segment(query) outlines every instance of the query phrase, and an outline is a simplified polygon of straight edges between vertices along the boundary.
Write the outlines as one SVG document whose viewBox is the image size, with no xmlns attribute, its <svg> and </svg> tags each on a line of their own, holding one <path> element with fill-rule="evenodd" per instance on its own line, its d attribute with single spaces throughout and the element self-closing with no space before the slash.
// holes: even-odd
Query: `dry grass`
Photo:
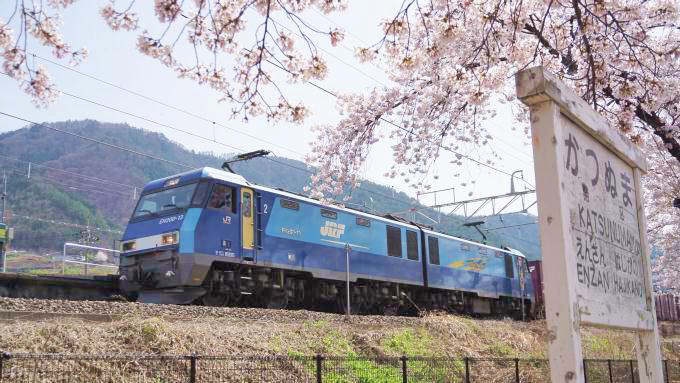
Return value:
<svg viewBox="0 0 680 383">
<path fill-rule="evenodd" d="M 163 312 L 160 306 L 152 307 L 136 304 L 84 305 L 90 310 L 100 312 L 107 306 L 118 313 L 127 309 L 129 313 L 124 319 L 111 322 L 91 322 L 78 319 L 65 319 L 38 321 L 5 321 L 0 332 L 0 351 L 46 353 L 66 353 L 90 355 L 105 354 L 145 354 L 188 355 L 195 352 L 200 355 L 230 355 L 234 356 L 269 355 L 295 356 L 321 354 L 340 357 L 366 357 L 415 356 L 542 359 L 547 357 L 546 330 L 544 321 L 522 322 L 506 320 L 482 320 L 459 316 L 432 313 L 420 318 L 361 316 L 345 320 L 344 316 L 302 311 L 287 311 L 256 309 L 220 309 L 171 307 L 165 316 L 151 315 Z M 584 329 L 581 334 L 585 358 L 623 359 L 635 358 L 633 339 L 629 334 L 597 329 Z M 512 378 L 515 370 L 497 362 L 476 362 L 476 369 L 478 381 L 494 382 Z M 296 381 L 281 376 L 305 376 L 313 370 L 313 362 L 282 362 L 282 367 L 274 372 L 270 381 Z M 545 381 L 547 365 L 525 362 L 521 374 L 524 382 Z M 356 361 L 344 373 L 352 374 L 371 373 L 382 375 L 384 366 L 374 362 Z M 77 362 L 82 368 L 95 366 L 103 375 L 111 365 L 93 360 Z M 427 370 L 429 375 L 440 372 L 453 373 L 463 365 L 454 364 Z M 678 359 L 679 345 L 672 351 L 666 347 L 665 358 Z M 419 367 L 416 362 L 412 367 L 416 373 Z M 374 382 L 393 381 L 387 378 Z M 110 380 L 125 381 L 123 377 Z M 35 308 L 34 302 L 26 307 Z M 139 363 L 137 370 L 144 370 Z"/>
<path fill-rule="evenodd" d="M 142 316 L 137 312 L 124 319 L 105 323 L 71 319 L 36 321 L 6 321 L 0 334 L 0 349 L 13 352 L 100 354 L 134 353 L 153 354 L 189 354 L 193 352 L 212 355 L 284 355 L 293 353 L 309 355 L 319 353 L 338 356 L 413 356 L 545 358 L 547 354 L 545 322 L 539 321 L 525 323 L 507 320 L 479 320 L 460 316 L 431 314 L 421 318 L 412 318 L 406 323 L 400 318 L 353 317 L 349 323 L 339 316 L 333 320 L 326 319 L 335 315 L 325 313 L 322 319 L 277 321 L 269 315 L 260 319 L 209 318 L 181 319 Z M 581 334 L 585 358 L 634 358 L 634 346 L 631 335 L 625 333 L 585 328 Z M 667 357 L 675 359 L 668 349 Z"/>
</svg>

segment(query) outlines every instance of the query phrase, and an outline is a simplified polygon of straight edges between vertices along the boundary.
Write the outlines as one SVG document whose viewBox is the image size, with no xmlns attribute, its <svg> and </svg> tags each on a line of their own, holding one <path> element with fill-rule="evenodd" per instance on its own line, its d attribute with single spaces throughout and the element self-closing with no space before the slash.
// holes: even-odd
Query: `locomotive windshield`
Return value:
<svg viewBox="0 0 680 383">
<path fill-rule="evenodd" d="M 144 195 L 141 198 L 133 215 L 134 218 L 150 215 L 156 215 L 162 212 L 177 209 L 182 209 L 188 207 L 191 203 L 192 196 L 198 184 L 194 183 Z"/>
</svg>

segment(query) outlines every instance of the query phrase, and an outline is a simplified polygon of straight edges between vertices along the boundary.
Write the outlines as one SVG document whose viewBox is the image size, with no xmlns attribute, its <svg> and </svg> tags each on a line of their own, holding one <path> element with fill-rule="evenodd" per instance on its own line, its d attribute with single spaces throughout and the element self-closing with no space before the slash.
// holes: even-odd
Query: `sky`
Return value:
<svg viewBox="0 0 680 383">
<path fill-rule="evenodd" d="M 315 137 L 311 127 L 322 124 L 332 125 L 340 120 L 335 98 L 308 84 L 289 84 L 282 78 L 280 86 L 292 99 L 304 102 L 312 113 L 302 125 L 267 121 L 261 117 L 245 121 L 230 118 L 231 105 L 218 102 L 219 94 L 210 88 L 176 76 L 172 71 L 153 59 L 139 53 L 136 48 L 137 35 L 142 31 L 112 31 L 105 23 L 98 10 L 109 1 L 80 0 L 61 12 L 63 24 L 61 31 L 65 40 L 74 48 L 85 47 L 90 51 L 88 59 L 73 69 L 147 97 L 142 98 L 71 71 L 49 61 L 68 67 L 68 62 L 55 59 L 35 42 L 27 49 L 39 56 L 34 60 L 48 69 L 58 89 L 64 92 L 55 103 L 46 108 L 37 108 L 15 80 L 0 74 L 0 110 L 36 122 L 88 119 L 110 122 L 119 122 L 161 133 L 191 150 L 212 152 L 225 156 L 238 150 L 245 152 L 260 149 L 272 150 L 275 155 L 301 160 L 308 154 Z M 316 11 L 305 12 L 303 16 L 307 22 L 323 30 L 340 27 L 347 35 L 340 46 L 332 47 L 324 37 L 316 41 L 329 66 L 328 77 L 316 83 L 336 93 L 365 93 L 376 87 L 390 86 L 390 82 L 385 72 L 379 65 L 360 63 L 353 54 L 356 47 L 369 45 L 380 38 L 379 22 L 397 13 L 401 1 L 350 1 L 346 11 L 324 15 Z M 495 138 L 489 149 L 464 152 L 479 161 L 494 160 L 494 167 L 507 173 L 521 170 L 527 183 L 516 182 L 516 190 L 523 190 L 535 184 L 531 147 L 522 127 L 516 126 L 508 105 L 499 104 L 497 117 L 487 122 L 486 127 Z M 444 155 L 433 167 L 428 180 L 433 190 L 455 188 L 455 192 L 449 191 L 437 193 L 437 203 L 443 203 L 506 193 L 510 191 L 510 176 L 463 159 L 464 166 L 452 166 Z M 416 198 L 416 191 L 397 179 L 384 177 L 392 162 L 390 142 L 381 140 L 373 149 L 361 176 L 365 179 L 387 185 Z M 151 1 L 136 2 L 141 22 L 154 33 L 153 13 Z M 27 126 L 24 122 L 0 115 L 0 131 L 10 131 Z M 6 20 L 12 12 L 14 1 L 2 1 L 0 5 L 0 18 Z M 222 145 L 182 133 L 169 127 L 187 131 L 219 141 Z M 424 204 L 434 204 L 434 194 L 418 197 Z M 193 116 L 151 101 L 147 98 L 190 112 Z M 278 14 L 273 17 L 278 22 L 285 24 L 284 16 Z M 491 157 L 492 150 L 500 156 L 500 160 Z M 222 63 L 229 63 L 226 53 Z M 98 103 L 86 102 L 82 98 Z"/>
</svg>

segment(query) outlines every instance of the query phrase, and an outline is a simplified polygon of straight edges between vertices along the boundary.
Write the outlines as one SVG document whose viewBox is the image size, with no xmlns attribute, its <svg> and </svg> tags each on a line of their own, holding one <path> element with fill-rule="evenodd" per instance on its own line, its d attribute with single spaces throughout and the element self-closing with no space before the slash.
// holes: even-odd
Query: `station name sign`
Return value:
<svg viewBox="0 0 680 383">
<path fill-rule="evenodd" d="M 566 117 L 562 116 L 562 137 L 558 140 L 564 163 L 564 195 L 568 202 L 573 262 L 576 268 L 577 296 L 591 300 L 629 307 L 636 310 L 646 310 L 645 283 L 639 225 L 636 206 L 637 194 L 632 167 L 626 163 Z"/>
<path fill-rule="evenodd" d="M 546 323 L 548 330 L 551 382 L 586 383 L 580 329 L 583 325 L 622 329 L 635 333 L 636 349 L 640 383 L 659 383 L 663 381 L 660 346 L 652 296 L 651 274 L 640 178 L 647 171 L 645 159 L 641 151 L 614 128 L 575 92 L 553 75 L 539 67 L 521 71 L 516 75 L 517 97 L 530 108 L 530 115 L 544 279 Z"/>
</svg>

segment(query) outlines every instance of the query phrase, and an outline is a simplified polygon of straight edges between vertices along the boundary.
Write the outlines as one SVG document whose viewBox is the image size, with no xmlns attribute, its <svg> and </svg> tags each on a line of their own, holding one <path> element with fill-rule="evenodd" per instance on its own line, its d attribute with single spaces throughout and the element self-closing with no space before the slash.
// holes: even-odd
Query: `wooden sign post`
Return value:
<svg viewBox="0 0 680 383">
<path fill-rule="evenodd" d="M 580 332 L 581 325 L 625 329 L 636 333 L 639 382 L 661 383 L 663 378 L 660 348 L 652 290 L 645 217 L 641 196 L 640 176 L 646 172 L 646 163 L 643 154 L 572 90 L 541 67 L 520 71 L 516 77 L 517 97 L 530 107 L 530 113 L 543 266 L 551 375 L 552 382 L 585 382 Z"/>
</svg>

